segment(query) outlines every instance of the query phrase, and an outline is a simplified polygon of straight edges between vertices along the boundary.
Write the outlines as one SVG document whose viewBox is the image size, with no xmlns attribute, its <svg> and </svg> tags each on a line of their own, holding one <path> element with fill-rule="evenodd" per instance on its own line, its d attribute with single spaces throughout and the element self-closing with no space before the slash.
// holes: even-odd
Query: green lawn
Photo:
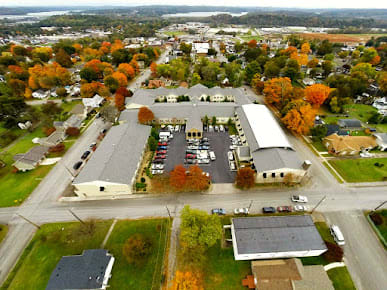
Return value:
<svg viewBox="0 0 387 290">
<path fill-rule="evenodd" d="M 261 36 L 257 36 L 245 35 L 237 35 L 246 42 L 248 42 L 252 40 L 254 40 L 259 41 L 263 39 Z"/>
<path fill-rule="evenodd" d="M 348 271 L 346 267 L 338 267 L 327 271 L 327 273 L 332 282 L 335 289 L 336 290 L 351 290 L 351 289 L 355 290 L 356 288 Z"/>
<path fill-rule="evenodd" d="M 368 159 L 358 159 L 338 160 L 334 160 L 328 161 L 339 173 L 347 182 L 372 182 L 383 181 L 387 179 L 387 158 L 372 158 Z M 384 164 L 384 167 L 378 167 L 374 165 L 377 161 L 380 164 Z"/>
<path fill-rule="evenodd" d="M 314 141 L 316 142 L 312 142 L 312 144 L 317 151 L 320 152 L 327 152 L 327 148 L 323 145 L 322 141 Z"/>
<path fill-rule="evenodd" d="M 4 239 L 7 234 L 8 230 L 8 226 L 0 224 L 0 243 L 1 243 L 3 239 Z"/>
<path fill-rule="evenodd" d="M 375 226 L 386 241 L 387 241 L 387 209 L 383 209 L 383 210 L 376 211 L 376 213 L 379 213 L 383 219 L 383 223 L 380 225 L 375 225 Z"/>
<path fill-rule="evenodd" d="M 94 249 L 99 248 L 111 224 L 111 221 L 100 221 L 96 223 L 94 233 L 90 234 L 84 232 L 80 223 L 59 223 L 43 225 L 41 229 L 37 231 L 32 240 L 26 248 L 16 265 L 0 289 L 45 289 L 52 272 L 62 256 L 80 254 L 86 249 Z"/>
<path fill-rule="evenodd" d="M 169 237 L 170 224 L 168 219 L 146 219 L 144 220 L 130 220 L 118 221 L 107 243 L 105 248 L 111 252 L 116 259 L 113 268 L 112 277 L 109 283 L 112 289 L 158 289 L 162 279 L 162 266 L 166 249 L 166 243 Z M 152 251 L 145 264 L 141 266 L 136 266 L 128 263 L 122 255 L 122 249 L 123 245 L 128 238 L 135 233 L 142 234 L 150 239 L 152 243 Z"/>
<path fill-rule="evenodd" d="M 162 32 L 166 35 L 170 37 L 175 36 L 179 36 L 188 34 L 186 33 L 188 32 L 178 31 L 164 31 L 166 32 Z"/>
<path fill-rule="evenodd" d="M 31 148 L 37 145 L 31 142 L 33 138 L 45 136 L 40 126 L 36 130 L 24 136 L 5 153 L 2 156 L 2 160 L 6 163 L 5 167 L 0 169 L 0 207 L 4 207 L 18 205 L 23 202 L 26 197 L 32 192 L 54 165 L 46 166 L 41 166 L 34 170 L 27 172 L 18 172 L 16 173 L 12 172 L 13 157 L 15 154 L 28 152 L 27 151 Z"/>
</svg>

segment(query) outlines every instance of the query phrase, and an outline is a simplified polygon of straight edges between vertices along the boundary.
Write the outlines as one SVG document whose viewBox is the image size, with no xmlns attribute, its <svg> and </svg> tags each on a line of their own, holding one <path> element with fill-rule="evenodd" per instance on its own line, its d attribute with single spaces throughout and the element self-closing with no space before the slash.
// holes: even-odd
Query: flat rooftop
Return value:
<svg viewBox="0 0 387 290">
<path fill-rule="evenodd" d="M 283 252 L 288 252 L 312 250 L 326 250 L 326 246 L 312 220 L 311 216 L 307 215 L 296 215 L 292 216 L 273 216 L 259 217 L 237 218 L 232 219 L 235 234 L 234 238 L 236 243 L 239 255 L 244 254 Z"/>
</svg>

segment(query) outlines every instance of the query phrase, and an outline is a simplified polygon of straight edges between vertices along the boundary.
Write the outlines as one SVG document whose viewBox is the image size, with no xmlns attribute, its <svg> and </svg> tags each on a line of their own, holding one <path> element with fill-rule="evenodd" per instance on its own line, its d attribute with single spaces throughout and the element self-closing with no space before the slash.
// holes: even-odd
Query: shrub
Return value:
<svg viewBox="0 0 387 290">
<path fill-rule="evenodd" d="M 146 187 L 146 184 L 144 183 L 136 183 L 136 189 L 141 189 Z"/>
<path fill-rule="evenodd" d="M 382 225 L 384 221 L 383 222 L 383 217 L 378 213 L 372 213 L 374 214 L 370 215 L 370 217 L 373 223 L 377 226 L 378 226 Z"/>
<path fill-rule="evenodd" d="M 70 127 L 66 129 L 66 134 L 70 136 L 79 136 L 80 132 L 80 130 L 78 128 L 74 127 Z"/>
<path fill-rule="evenodd" d="M 143 177 L 141 177 L 141 182 L 144 183 L 145 183 L 145 178 Z"/>
<path fill-rule="evenodd" d="M 148 238 L 141 234 L 135 234 L 126 240 L 122 250 L 123 254 L 123 255 L 129 263 L 139 265 L 144 263 L 146 259 L 149 255 L 152 250 L 152 244 L 149 238 Z"/>
<path fill-rule="evenodd" d="M 324 254 L 325 259 L 330 263 L 335 262 L 341 262 L 343 258 L 344 252 L 342 248 L 338 245 L 334 243 L 328 242 L 327 241 L 325 242 L 328 249 Z"/>
<path fill-rule="evenodd" d="M 62 143 L 60 143 L 56 145 L 49 148 L 49 152 L 51 153 L 58 152 L 63 152 L 65 149 L 65 145 Z"/>
<path fill-rule="evenodd" d="M 52 134 L 52 133 L 56 131 L 56 128 L 54 127 L 47 127 L 49 128 L 44 128 L 43 130 L 45 135 L 48 136 Z"/>
</svg>

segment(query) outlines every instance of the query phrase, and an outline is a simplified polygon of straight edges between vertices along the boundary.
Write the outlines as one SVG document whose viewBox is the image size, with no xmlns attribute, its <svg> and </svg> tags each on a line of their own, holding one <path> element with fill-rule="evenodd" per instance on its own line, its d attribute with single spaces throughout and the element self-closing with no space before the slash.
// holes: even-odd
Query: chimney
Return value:
<svg viewBox="0 0 387 290">
<path fill-rule="evenodd" d="M 302 166 L 304 170 L 308 170 L 312 164 L 311 161 L 307 160 L 305 160 L 302 165 Z"/>
</svg>

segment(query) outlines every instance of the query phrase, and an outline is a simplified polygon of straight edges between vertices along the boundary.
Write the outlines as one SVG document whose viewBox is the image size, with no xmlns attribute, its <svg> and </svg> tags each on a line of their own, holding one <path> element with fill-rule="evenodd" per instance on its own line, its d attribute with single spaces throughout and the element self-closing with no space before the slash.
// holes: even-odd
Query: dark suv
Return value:
<svg viewBox="0 0 387 290">
<path fill-rule="evenodd" d="M 78 170 L 81 166 L 83 162 L 82 161 L 78 161 L 78 162 L 74 164 L 73 168 L 74 170 Z"/>
<path fill-rule="evenodd" d="M 263 207 L 262 210 L 263 213 L 275 213 L 276 211 L 277 210 L 273 207 Z"/>
</svg>

